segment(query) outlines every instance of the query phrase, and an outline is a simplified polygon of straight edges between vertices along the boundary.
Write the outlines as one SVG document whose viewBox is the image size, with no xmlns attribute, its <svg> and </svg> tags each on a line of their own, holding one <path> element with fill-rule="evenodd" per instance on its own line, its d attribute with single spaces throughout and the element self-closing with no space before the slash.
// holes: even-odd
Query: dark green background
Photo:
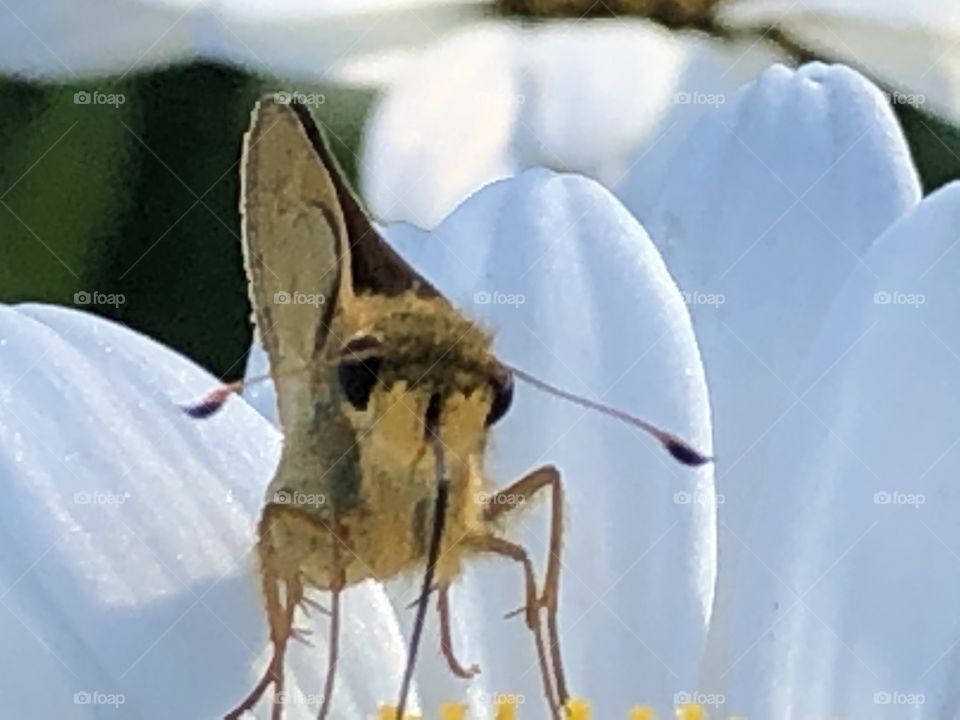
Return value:
<svg viewBox="0 0 960 720">
<path fill-rule="evenodd" d="M 251 333 L 238 236 L 239 157 L 242 138 L 255 98 L 278 87 L 238 70 L 204 62 L 129 77 L 121 82 L 90 81 L 75 85 L 40 85 L 8 79 L 0 83 L 0 302 L 43 301 L 72 305 L 75 292 L 123 293 L 126 302 L 118 307 L 86 307 L 142 331 L 184 352 L 217 374 L 231 379 L 242 374 Z M 897 106 L 927 190 L 960 176 L 960 131 L 910 106 Z M 374 96 L 368 91 L 303 87 L 302 92 L 324 92 L 327 102 L 314 109 L 319 120 L 329 126 L 332 148 L 353 178 L 362 124 Z M 122 93 L 127 100 L 120 106 L 74 104 L 74 92 L 94 89 L 106 93 Z"/>
</svg>

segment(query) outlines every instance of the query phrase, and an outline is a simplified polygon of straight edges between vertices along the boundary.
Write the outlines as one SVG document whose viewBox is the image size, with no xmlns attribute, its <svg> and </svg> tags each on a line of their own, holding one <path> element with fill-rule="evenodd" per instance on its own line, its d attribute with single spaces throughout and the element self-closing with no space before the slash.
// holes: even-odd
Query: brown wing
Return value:
<svg viewBox="0 0 960 720">
<path fill-rule="evenodd" d="M 440 297 L 440 293 L 396 253 L 373 226 L 357 197 L 347 182 L 336 160 L 330 151 L 307 108 L 294 102 L 290 106 L 296 114 L 320 161 L 328 170 L 337 194 L 349 241 L 349 263 L 352 279 L 352 287 L 355 293 L 367 292 L 388 295 L 397 295 L 410 290 L 424 296 Z"/>
</svg>

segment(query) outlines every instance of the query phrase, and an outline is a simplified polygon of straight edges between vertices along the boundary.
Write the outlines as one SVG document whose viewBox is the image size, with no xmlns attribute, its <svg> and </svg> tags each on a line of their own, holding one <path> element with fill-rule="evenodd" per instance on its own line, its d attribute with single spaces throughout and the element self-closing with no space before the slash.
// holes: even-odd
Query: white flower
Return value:
<svg viewBox="0 0 960 720">
<path fill-rule="evenodd" d="M 0 5 L 0 72 L 31 77 L 58 77 L 70 79 L 99 74 L 125 75 L 134 70 L 198 57 L 242 64 L 263 74 L 312 80 L 333 79 L 357 64 L 370 64 L 385 53 L 397 53 L 435 39 L 447 29 L 473 16 L 474 0 L 328 0 L 319 3 L 291 0 L 265 3 L 254 0 L 56 0 L 38 3 L 27 0 L 7 0 Z"/>
<path fill-rule="evenodd" d="M 500 22 L 464 29 L 427 50 L 391 84 L 368 124 L 361 165 L 363 190 L 375 215 L 385 220 L 403 220 L 422 227 L 434 227 L 464 198 L 490 181 L 509 176 L 526 167 L 543 166 L 579 172 L 616 187 L 632 165 L 641 165 L 656 174 L 696 118 L 726 101 L 740 84 L 777 59 L 777 54 L 757 43 L 718 45 L 694 36 L 672 34 L 643 21 L 550 24 L 541 28 L 525 28 Z"/>
<path fill-rule="evenodd" d="M 544 166 L 586 174 L 613 188 L 621 187 L 625 174 L 644 175 L 645 183 L 656 188 L 698 117 L 730 102 L 735 89 L 775 62 L 793 60 L 759 35 L 766 26 L 781 26 L 791 38 L 832 60 L 845 61 L 884 86 L 888 102 L 913 105 L 955 121 L 960 120 L 960 16 L 951 0 L 906 4 L 889 0 L 816 0 L 802 4 L 780 0 L 737 0 L 719 5 L 719 21 L 736 31 L 749 31 L 755 35 L 728 42 L 688 33 L 670 32 L 641 20 L 557 21 L 532 27 L 495 23 L 468 28 L 439 42 L 400 71 L 368 123 L 361 170 L 364 190 L 377 217 L 433 227 L 467 196 L 486 184 L 527 167 Z"/>
<path fill-rule="evenodd" d="M 789 0 L 736 0 L 721 7 L 721 20 L 737 27 L 779 27 L 786 31 L 794 40 L 829 59 L 848 63 L 866 73 L 894 91 L 892 101 L 914 105 L 946 117 L 954 122 L 960 122 L 960 8 L 954 0 L 925 0 L 911 3 L 898 0 L 806 0 L 800 3 Z"/>
</svg>

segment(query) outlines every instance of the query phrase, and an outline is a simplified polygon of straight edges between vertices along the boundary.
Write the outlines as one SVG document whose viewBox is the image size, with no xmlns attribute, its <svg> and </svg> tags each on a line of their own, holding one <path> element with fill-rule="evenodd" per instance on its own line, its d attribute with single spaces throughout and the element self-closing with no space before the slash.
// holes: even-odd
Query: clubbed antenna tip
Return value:
<svg viewBox="0 0 960 720">
<path fill-rule="evenodd" d="M 677 461 L 689 466 L 699 466 L 712 462 L 713 458 L 704 455 L 682 440 L 670 433 L 642 419 L 625 412 L 562 390 L 542 380 L 513 366 L 507 365 L 513 374 L 528 383 L 558 397 L 617 419 L 641 429 L 657 439 Z"/>
<path fill-rule="evenodd" d="M 712 462 L 713 458 L 702 454 L 686 443 L 676 439 L 666 441 L 665 446 L 668 451 L 676 460 L 685 465 L 696 467 Z"/>
<path fill-rule="evenodd" d="M 196 419 L 204 419 L 208 418 L 220 410 L 230 396 L 242 390 L 244 385 L 242 381 L 226 384 L 212 391 L 197 403 L 182 407 L 182 410 L 190 417 Z"/>
</svg>

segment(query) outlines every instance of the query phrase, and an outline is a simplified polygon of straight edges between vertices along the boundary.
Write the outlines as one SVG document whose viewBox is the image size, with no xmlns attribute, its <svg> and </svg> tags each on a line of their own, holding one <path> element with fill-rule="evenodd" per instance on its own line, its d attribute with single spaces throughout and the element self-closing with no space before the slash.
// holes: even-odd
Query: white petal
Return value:
<svg viewBox="0 0 960 720">
<path fill-rule="evenodd" d="M 878 91 L 856 73 L 845 68 L 813 64 L 795 72 L 781 66 L 770 69 L 720 111 L 705 117 L 689 136 L 658 196 L 636 199 L 639 214 L 687 294 L 705 363 L 713 397 L 721 478 L 729 471 L 724 512 L 748 509 L 740 497 L 758 478 L 758 441 L 794 399 L 790 387 L 804 353 L 818 329 L 832 297 L 872 240 L 919 199 L 919 186 L 904 139 Z"/>
<path fill-rule="evenodd" d="M 467 312 L 495 331 L 495 346 L 500 357 L 561 387 L 642 415 L 674 431 L 705 452 L 710 452 L 710 421 L 700 360 L 682 299 L 643 229 L 607 191 L 587 179 L 536 169 L 482 189 L 430 234 L 404 225 L 391 228 L 390 239 L 425 275 Z M 630 705 L 643 699 L 668 712 L 676 692 L 692 690 L 706 631 L 715 577 L 715 500 L 711 468 L 683 468 L 645 436 L 604 417 L 538 391 L 519 380 L 513 409 L 492 433 L 491 484 L 500 488 L 543 463 L 555 463 L 565 479 L 567 518 L 561 591 L 560 628 L 572 692 L 590 698 L 597 717 L 621 717 Z M 454 591 L 464 637 L 458 641 L 461 655 L 484 669 L 473 687 L 478 699 L 489 701 L 490 691 L 525 695 L 524 716 L 543 717 L 543 700 L 530 637 L 520 618 L 504 621 L 501 615 L 522 603 L 521 572 L 506 561 L 477 561 Z M 540 569 L 547 552 L 546 499 L 517 518 L 510 532 L 526 544 Z M 449 674 L 435 661 L 436 679 L 420 683 L 425 695 Z"/>
<path fill-rule="evenodd" d="M 0 508 L 5 550 L 0 568 L 3 595 L 0 622 L 5 638 L 0 663 L 8 683 L 3 702 L 10 717 L 100 717 L 114 706 L 104 707 L 110 694 L 122 694 L 125 718 L 220 717 L 251 688 L 267 661 L 266 623 L 252 554 L 254 530 L 264 488 L 276 463 L 279 435 L 241 400 L 231 400 L 218 416 L 202 422 L 186 418 L 177 405 L 198 398 L 215 385 L 215 379 L 180 356 L 143 337 L 94 316 L 47 306 L 26 306 L 18 310 L 0 308 L 1 386 L 0 441 L 5 499 Z M 337 696 L 342 706 L 367 713 L 394 692 L 404 650 L 394 616 L 380 591 L 367 586 L 346 594 L 345 645 L 351 648 L 353 674 L 343 673 Z M 290 649 L 291 719 L 313 717 L 316 709 L 297 701 L 320 690 L 325 624 L 321 617 L 317 650 L 296 645 Z M 101 693 L 88 708 L 76 693 Z"/>
<path fill-rule="evenodd" d="M 739 544 L 760 486 L 780 482 L 764 465 L 767 435 L 796 400 L 794 380 L 804 356 L 818 330 L 832 298 L 873 239 L 919 200 L 919 186 L 903 136 L 879 91 L 850 69 L 814 64 L 795 72 L 780 66 L 768 70 L 731 103 L 704 118 L 672 161 L 672 170 L 658 196 L 632 199 L 687 296 L 710 384 L 716 431 L 718 489 L 725 499 L 721 507 L 721 576 L 710 652 L 722 652 L 725 608 L 731 597 L 733 571 L 743 550 Z"/>
<path fill-rule="evenodd" d="M 73 80 L 82 76 L 104 74 L 123 74 L 136 67 L 148 67 L 185 58 L 194 52 L 189 18 L 193 2 L 169 3 L 144 3 L 127 0 L 51 0 L 39 3 L 28 0 L 8 0 L 0 5 L 0 72 L 31 77 L 53 76 Z"/>
<path fill-rule="evenodd" d="M 282 3 L 264 3 L 253 0 L 226 0 L 217 5 L 209 19 L 198 15 L 195 34 L 199 52 L 206 56 L 246 65 L 253 70 L 269 75 L 316 81 L 337 80 L 356 72 L 358 64 L 376 62 L 393 64 L 402 54 L 435 40 L 452 28 L 474 18 L 477 5 L 475 0 L 369 0 L 360 3 L 342 0 L 332 3 L 317 3 L 306 0 L 288 0 Z M 382 68 L 380 74 L 389 78 L 391 73 Z"/>
<path fill-rule="evenodd" d="M 700 103 L 676 104 L 677 93 L 727 94 L 772 62 L 774 54 L 758 45 L 721 46 L 693 36 L 675 35 L 646 22 L 618 22 L 589 24 L 561 23 L 540 28 L 522 28 L 504 24 L 482 25 L 456 34 L 429 50 L 388 91 L 372 115 L 367 128 L 361 169 L 364 192 L 376 216 L 432 228 L 467 196 L 484 185 L 525 167 L 544 166 L 572 170 L 597 178 L 611 186 L 620 182 L 632 159 L 640 156 L 651 177 L 659 173 L 641 152 L 654 146 L 661 155 L 668 144 L 678 144 L 688 123 L 705 109 Z"/>
<path fill-rule="evenodd" d="M 960 219 L 960 184 L 953 184 L 926 200 L 879 239 L 839 293 L 801 376 L 804 399 L 775 430 L 776 457 L 769 467 L 778 480 L 763 487 L 756 524 L 744 540 L 751 550 L 736 575 L 738 594 L 730 624 L 729 652 L 708 670 L 715 681 L 724 672 L 730 709 L 759 717 L 795 718 L 821 716 L 924 719 L 955 716 L 958 705 L 956 690 L 958 623 L 956 609 L 960 603 L 960 507 L 955 468 L 960 458 L 960 328 L 956 321 L 960 259 L 956 230 Z"/>
<path fill-rule="evenodd" d="M 513 174 L 514 168 L 508 152 L 521 92 L 513 71 L 513 56 L 516 51 L 516 31 L 505 25 L 486 25 L 460 33 L 438 44 L 418 60 L 415 68 L 393 85 L 371 116 L 365 135 L 361 168 L 363 193 L 373 214 L 382 219 L 407 221 L 422 227 L 434 227 L 463 199 L 487 182 Z"/>
<path fill-rule="evenodd" d="M 610 188 L 621 183 L 630 166 L 641 166 L 650 174 L 658 171 L 652 157 L 683 137 L 684 131 L 708 106 L 709 97 L 725 98 L 780 57 L 764 43 L 721 43 L 692 34 L 678 34 L 647 23 L 619 21 L 549 25 L 528 39 L 521 74 L 521 93 L 525 96 L 515 132 L 514 153 L 520 167 L 544 166 L 577 172 L 597 179 Z"/>
<path fill-rule="evenodd" d="M 550 25 L 524 39 L 525 51 L 518 69 L 521 94 L 524 98 L 515 129 L 514 152 L 520 167 L 544 166 L 572 170 L 600 178 L 622 172 L 622 164 L 634 149 L 653 134 L 673 101 L 676 85 L 693 46 L 661 28 L 646 23 L 615 20 L 590 24 L 572 22 Z"/>
<path fill-rule="evenodd" d="M 682 73 L 676 79 L 675 84 L 653 132 L 621 159 L 618 165 L 609 164 L 601 179 L 641 218 L 647 217 L 667 178 L 672 174 L 676 156 L 685 157 L 689 154 L 687 137 L 703 116 L 733 102 L 739 89 L 769 67 L 785 59 L 765 43 L 746 41 L 719 42 L 694 36 L 685 41 L 688 51 Z"/>
<path fill-rule="evenodd" d="M 243 64 L 265 75 L 318 81 L 338 77 L 340 70 L 364 58 L 371 59 L 393 49 L 417 47 L 475 15 L 476 0 L 364 0 L 315 3 L 299 0 L 263 3 L 252 0 L 222 0 L 213 3 L 200 0 L 57 0 L 41 3 L 24 0 L 10 0 L 0 6 L 0 71 L 30 77 L 63 77 L 70 79 L 99 74 L 123 75 L 132 70 L 199 57 Z"/>
<path fill-rule="evenodd" d="M 898 0 L 813 0 L 797 3 L 786 0 L 740 0 L 727 5 L 723 18 L 733 25 L 762 25 L 775 24 L 782 27 L 804 45 L 823 53 L 829 59 L 849 63 L 902 93 L 897 101 L 914 103 L 934 112 L 940 113 L 955 122 L 960 121 L 960 6 L 952 0 L 927 0 L 923 2 L 905 3 Z"/>
</svg>

